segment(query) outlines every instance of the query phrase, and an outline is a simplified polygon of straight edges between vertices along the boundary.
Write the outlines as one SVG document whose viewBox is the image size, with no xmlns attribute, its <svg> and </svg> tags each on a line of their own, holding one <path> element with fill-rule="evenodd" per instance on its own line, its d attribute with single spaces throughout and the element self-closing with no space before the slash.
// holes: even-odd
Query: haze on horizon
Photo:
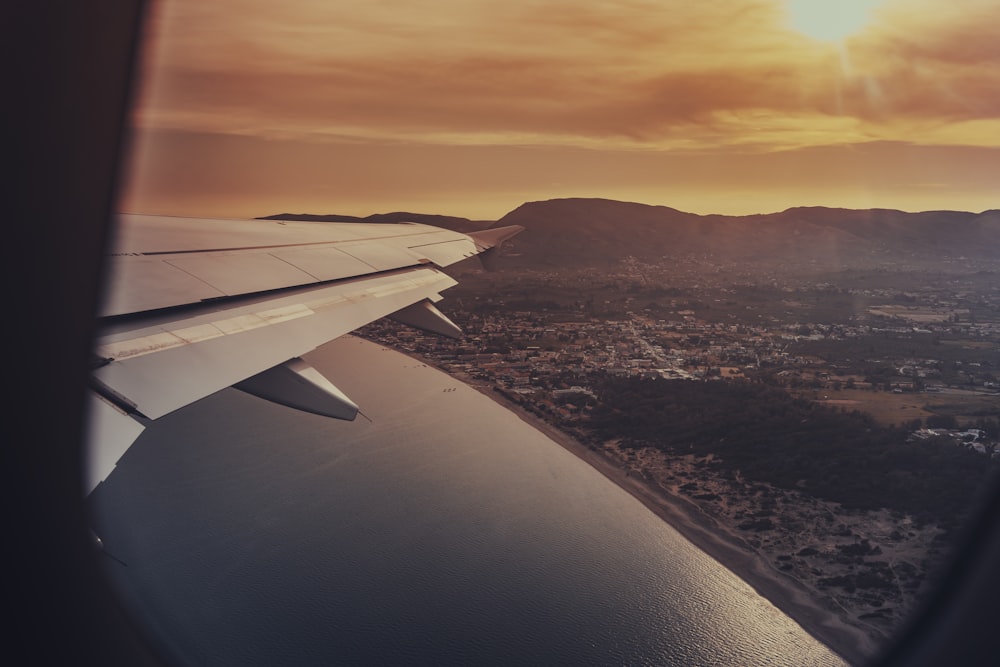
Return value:
<svg viewBox="0 0 1000 667">
<path fill-rule="evenodd" d="M 1000 6 L 995 0 L 856 0 L 842 4 L 857 12 L 838 33 L 824 32 L 833 24 L 806 0 L 737 0 L 691 3 L 674 0 L 624 0 L 616 2 L 437 0 L 432 8 L 394 0 L 362 3 L 165 0 L 151 6 L 136 95 L 132 140 L 120 208 L 129 212 L 249 218 L 283 211 L 364 215 L 395 209 L 495 219 L 526 201 L 564 197 L 597 197 L 661 204 L 697 213 L 750 214 L 802 205 L 971 210 L 1000 208 L 996 179 L 1000 166 L 1000 44 L 995 38 Z"/>
</svg>

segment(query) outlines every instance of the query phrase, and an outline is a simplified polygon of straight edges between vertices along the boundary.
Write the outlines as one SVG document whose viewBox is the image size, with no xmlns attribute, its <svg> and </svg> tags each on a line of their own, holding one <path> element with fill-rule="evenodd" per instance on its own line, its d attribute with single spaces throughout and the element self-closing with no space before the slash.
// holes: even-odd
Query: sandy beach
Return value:
<svg viewBox="0 0 1000 667">
<path fill-rule="evenodd" d="M 651 483 L 605 452 L 586 446 L 568 434 L 494 391 L 491 386 L 466 378 L 461 379 L 509 410 L 584 461 L 633 496 L 699 548 L 745 581 L 759 593 L 792 618 L 804 629 L 826 645 L 852 665 L 863 665 L 878 653 L 881 642 L 872 629 L 855 626 L 835 610 L 822 606 L 811 590 L 799 580 L 778 570 L 731 528 L 723 525 L 707 514 L 696 504 L 683 497 L 667 493 L 662 487 Z"/>
</svg>

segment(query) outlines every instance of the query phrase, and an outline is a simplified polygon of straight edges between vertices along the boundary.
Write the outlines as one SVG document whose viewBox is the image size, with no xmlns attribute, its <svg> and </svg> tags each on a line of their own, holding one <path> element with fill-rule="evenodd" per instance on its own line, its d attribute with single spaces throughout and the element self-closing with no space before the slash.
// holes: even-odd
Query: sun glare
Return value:
<svg viewBox="0 0 1000 667">
<path fill-rule="evenodd" d="M 789 0 L 788 9 L 792 28 L 809 37 L 823 41 L 838 41 L 862 30 L 870 20 L 871 9 L 881 0 Z"/>
</svg>

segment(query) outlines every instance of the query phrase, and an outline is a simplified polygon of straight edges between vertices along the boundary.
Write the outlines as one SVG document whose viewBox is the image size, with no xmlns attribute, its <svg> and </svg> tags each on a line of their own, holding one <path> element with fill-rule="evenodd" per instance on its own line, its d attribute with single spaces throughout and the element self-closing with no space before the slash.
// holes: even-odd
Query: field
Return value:
<svg viewBox="0 0 1000 667">
<path fill-rule="evenodd" d="M 947 389 L 937 393 L 899 393 L 844 389 L 839 391 L 833 390 L 811 390 L 794 392 L 799 396 L 832 406 L 843 407 L 848 410 L 858 410 L 872 415 L 879 423 L 887 425 L 901 425 L 909 421 L 935 415 L 956 417 L 960 425 L 966 426 L 982 418 L 996 419 L 1000 414 L 1000 395 L 960 389 Z"/>
</svg>

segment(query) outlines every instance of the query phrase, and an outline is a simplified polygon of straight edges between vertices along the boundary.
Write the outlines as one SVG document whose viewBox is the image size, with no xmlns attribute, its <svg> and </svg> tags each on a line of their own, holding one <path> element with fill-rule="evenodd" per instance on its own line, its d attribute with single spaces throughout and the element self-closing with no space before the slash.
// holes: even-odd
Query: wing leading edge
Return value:
<svg viewBox="0 0 1000 667">
<path fill-rule="evenodd" d="M 456 338 L 462 332 L 432 305 L 441 299 L 440 292 L 457 283 L 438 269 L 494 248 L 523 229 L 517 226 L 487 230 L 468 235 L 419 224 L 306 223 L 121 216 L 118 237 L 110 263 L 110 285 L 101 312 L 102 328 L 95 350 L 84 492 L 89 494 L 108 474 L 148 422 L 231 385 L 282 405 L 337 418 L 353 419 L 359 408 L 327 379 L 302 361 L 300 356 L 371 321 L 388 316 L 413 326 Z"/>
</svg>

